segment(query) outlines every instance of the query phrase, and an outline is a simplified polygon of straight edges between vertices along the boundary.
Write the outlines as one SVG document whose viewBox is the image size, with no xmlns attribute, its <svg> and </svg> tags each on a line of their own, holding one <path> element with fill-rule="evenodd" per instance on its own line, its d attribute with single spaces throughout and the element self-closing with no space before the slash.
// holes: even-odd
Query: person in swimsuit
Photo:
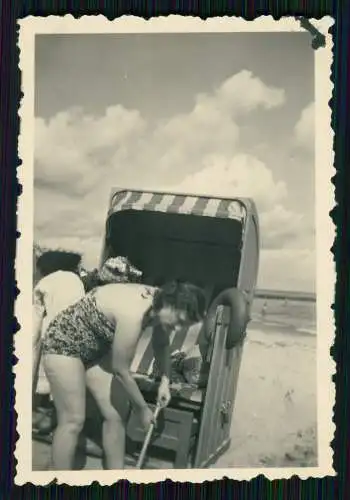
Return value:
<svg viewBox="0 0 350 500">
<path fill-rule="evenodd" d="M 172 282 L 158 288 L 132 283 L 114 283 L 95 288 L 84 296 L 81 300 L 58 315 L 49 325 L 43 344 L 43 358 L 45 371 L 50 384 L 52 394 L 57 413 L 58 424 L 54 434 L 52 446 L 52 460 L 54 470 L 68 470 L 72 469 L 79 434 L 82 430 L 85 419 L 86 385 L 96 401 L 103 418 L 103 445 L 107 469 L 122 469 L 124 465 L 125 441 L 125 421 L 111 401 L 111 385 L 115 374 L 121 380 L 133 409 L 138 415 L 145 431 L 153 420 L 153 415 L 130 372 L 130 368 L 140 336 L 146 326 L 153 326 L 152 342 L 156 361 L 161 372 L 161 379 L 158 391 L 158 399 L 164 407 L 170 402 L 169 378 L 171 363 L 170 359 L 169 336 L 173 329 L 185 323 L 197 322 L 201 320 L 202 291 L 192 284 Z M 111 373 L 103 369 L 100 362 L 109 352 L 111 360 Z"/>
<path fill-rule="evenodd" d="M 79 275 L 79 267 L 82 259 L 80 254 L 61 250 L 51 250 L 45 252 L 39 256 L 36 262 L 37 282 L 34 287 L 33 294 L 33 318 L 34 322 L 33 327 L 32 345 L 33 351 L 33 369 L 34 391 L 43 394 L 50 392 L 49 391 L 41 365 L 39 368 L 40 358 L 40 342 L 46 331 L 48 326 L 55 317 L 59 313 L 80 300 L 85 294 L 84 287 Z M 36 386 L 36 379 L 38 379 L 38 386 Z"/>
</svg>

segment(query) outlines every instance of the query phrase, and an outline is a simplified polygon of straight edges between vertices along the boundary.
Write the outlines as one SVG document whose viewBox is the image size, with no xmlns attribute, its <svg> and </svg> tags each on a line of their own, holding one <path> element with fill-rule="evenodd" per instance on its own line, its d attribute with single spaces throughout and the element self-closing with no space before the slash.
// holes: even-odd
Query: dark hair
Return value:
<svg viewBox="0 0 350 500">
<path fill-rule="evenodd" d="M 156 292 L 153 301 L 152 309 L 157 313 L 163 306 L 170 305 L 177 309 L 186 311 L 188 318 L 190 322 L 197 322 L 203 319 L 205 312 L 205 296 L 202 289 L 190 283 L 185 283 L 173 281 L 162 285 Z"/>
<path fill-rule="evenodd" d="M 98 272 L 97 269 L 92 270 L 94 271 L 89 271 L 86 275 L 81 277 L 81 280 L 84 286 L 85 292 L 86 293 L 88 293 L 95 288 L 97 288 L 101 284 L 98 276 Z"/>
<path fill-rule="evenodd" d="M 76 273 L 78 272 L 78 267 L 82 259 L 81 255 L 77 253 L 58 250 L 50 250 L 45 252 L 39 256 L 36 263 L 37 267 L 42 275 L 46 276 L 60 270 L 63 271 L 68 271 Z"/>
</svg>

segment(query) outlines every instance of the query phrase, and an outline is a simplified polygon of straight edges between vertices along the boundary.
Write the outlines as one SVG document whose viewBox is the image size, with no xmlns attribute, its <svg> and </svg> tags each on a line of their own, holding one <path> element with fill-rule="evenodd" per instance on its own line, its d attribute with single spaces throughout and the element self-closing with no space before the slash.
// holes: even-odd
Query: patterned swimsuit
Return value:
<svg viewBox="0 0 350 500">
<path fill-rule="evenodd" d="M 111 347 L 114 338 L 115 330 L 115 324 L 108 319 L 105 315 L 98 310 L 95 297 L 93 291 L 86 295 L 78 302 L 57 315 L 53 321 L 49 324 L 42 344 L 43 354 L 58 354 L 81 359 L 85 366 L 89 366 L 106 354 Z"/>
</svg>

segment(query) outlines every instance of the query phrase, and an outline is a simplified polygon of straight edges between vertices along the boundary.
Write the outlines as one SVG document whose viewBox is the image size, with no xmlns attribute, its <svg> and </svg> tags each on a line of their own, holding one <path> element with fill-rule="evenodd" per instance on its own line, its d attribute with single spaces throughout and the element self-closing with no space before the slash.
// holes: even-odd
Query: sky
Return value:
<svg viewBox="0 0 350 500">
<path fill-rule="evenodd" d="M 35 241 L 43 246 L 58 247 L 82 251 L 87 268 L 98 265 L 109 195 L 112 187 L 139 187 L 227 196 L 251 196 L 256 202 L 260 219 L 262 242 L 258 286 L 262 288 L 307 291 L 315 291 L 314 150 L 314 58 L 308 33 L 176 33 L 172 34 L 66 35 L 37 35 L 35 63 L 35 192 L 34 231 Z"/>
</svg>

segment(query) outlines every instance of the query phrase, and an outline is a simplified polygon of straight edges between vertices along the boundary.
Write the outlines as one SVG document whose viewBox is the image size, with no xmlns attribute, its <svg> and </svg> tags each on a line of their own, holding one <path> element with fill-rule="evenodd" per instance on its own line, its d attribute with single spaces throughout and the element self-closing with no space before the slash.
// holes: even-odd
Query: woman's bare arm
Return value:
<svg viewBox="0 0 350 500">
<path fill-rule="evenodd" d="M 112 368 L 114 373 L 119 375 L 123 383 L 133 405 L 138 411 L 144 409 L 147 405 L 130 371 L 130 365 L 134 356 L 141 326 L 139 321 L 136 321 L 128 317 L 122 317 L 119 314 L 112 349 Z"/>
<path fill-rule="evenodd" d="M 170 351 L 169 336 L 163 330 L 160 325 L 156 325 L 153 327 L 152 338 L 152 345 L 155 359 L 161 375 L 163 379 L 164 378 L 170 379 L 171 369 L 171 360 Z"/>
<path fill-rule="evenodd" d="M 164 332 L 160 325 L 155 325 L 152 334 L 152 343 L 155 360 L 161 375 L 161 382 L 158 389 L 158 395 L 157 399 L 159 404 L 164 407 L 169 404 L 171 397 L 170 387 L 171 365 L 171 358 L 169 336 L 166 332 Z"/>
</svg>

